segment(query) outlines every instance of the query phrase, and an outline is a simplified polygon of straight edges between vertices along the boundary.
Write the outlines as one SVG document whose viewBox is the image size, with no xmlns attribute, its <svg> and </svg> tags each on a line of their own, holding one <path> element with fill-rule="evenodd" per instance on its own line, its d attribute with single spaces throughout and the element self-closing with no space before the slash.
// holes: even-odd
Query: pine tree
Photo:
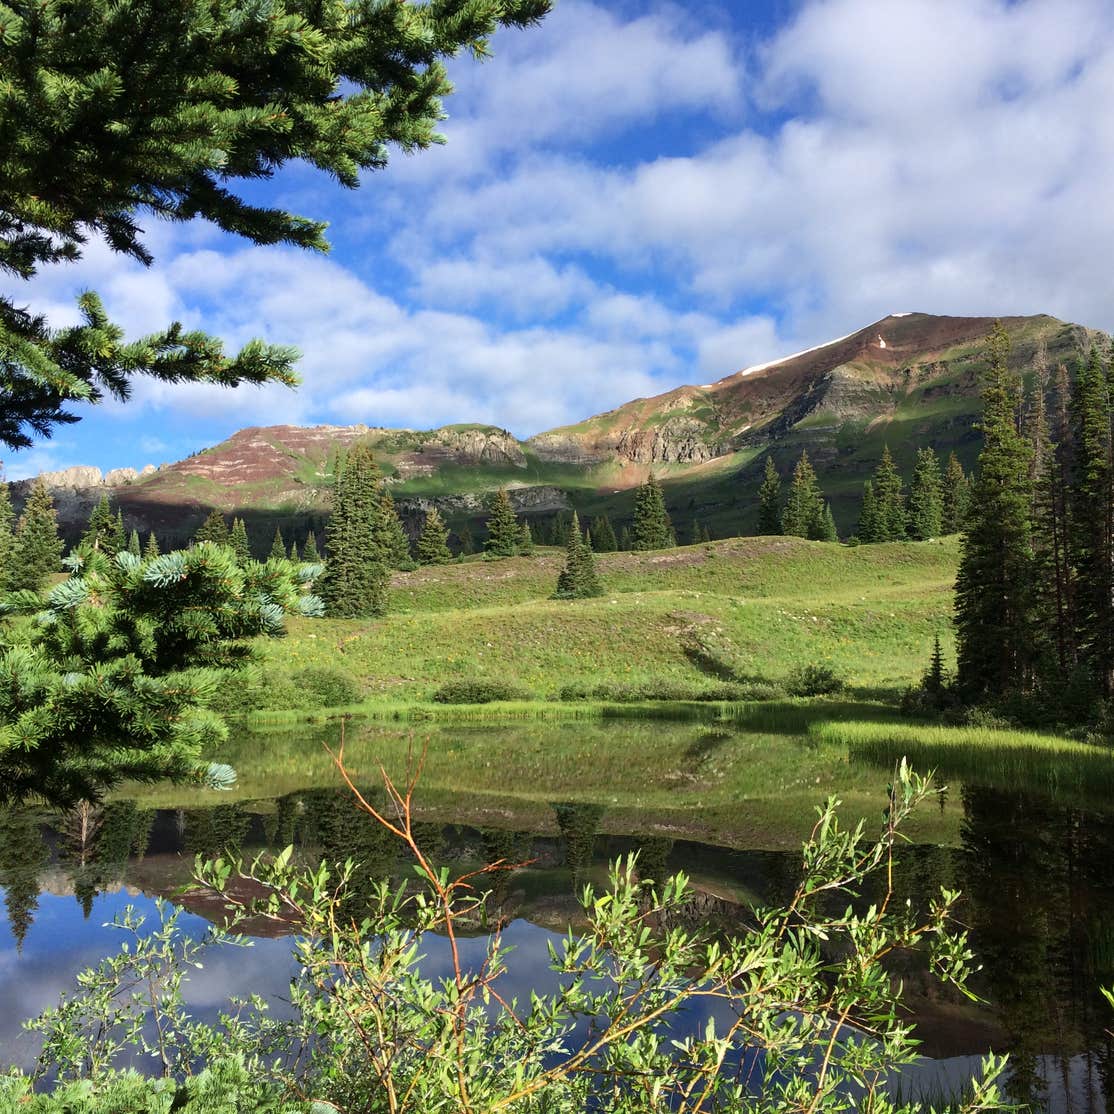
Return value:
<svg viewBox="0 0 1114 1114">
<path fill-rule="evenodd" d="M 458 537 L 460 549 L 460 554 L 464 556 L 472 555 L 476 552 L 475 545 L 475 539 L 469 526 L 466 522 L 460 528 L 458 532 Z"/>
<path fill-rule="evenodd" d="M 230 543 L 229 532 L 223 514 L 214 507 L 194 535 L 194 543 L 211 542 L 218 545 L 226 546 Z"/>
<path fill-rule="evenodd" d="M 488 537 L 484 547 L 486 554 L 491 557 L 500 558 L 512 557 L 517 553 L 519 538 L 519 526 L 514 510 L 506 490 L 500 488 L 491 501 L 487 523 Z"/>
<path fill-rule="evenodd" d="M 567 546 L 570 536 L 571 517 L 568 512 L 560 511 L 553 517 L 552 544 L 563 547 Z"/>
<path fill-rule="evenodd" d="M 85 0 L 79 7 L 51 4 L 5 6 L 0 57 L 0 180 L 4 185 L 0 256 L 7 279 L 31 280 L 43 266 L 79 258 L 89 239 L 145 264 L 153 258 L 142 237 L 153 216 L 180 222 L 199 218 L 256 243 L 324 249 L 324 224 L 243 197 L 236 186 L 271 177 L 288 163 L 308 162 L 348 189 L 358 186 L 362 172 L 384 167 L 389 150 L 421 150 L 436 142 L 443 98 L 453 89 L 443 61 L 464 52 L 483 57 L 495 29 L 533 24 L 550 8 L 547 0 L 470 0 L 465 4 L 348 4 L 166 3 L 162 0 Z M 219 339 L 171 325 L 129 345 L 91 291 L 79 298 L 83 321 L 75 327 L 52 329 L 11 290 L 0 301 L 0 440 L 17 448 L 75 418 L 70 403 L 128 397 L 133 375 L 234 386 L 241 382 L 292 382 L 293 350 L 251 340 L 237 356 L 225 355 Z"/>
<path fill-rule="evenodd" d="M 829 542 L 839 542 L 838 533 L 829 503 L 825 501 L 822 513 L 809 536 L 814 540 Z"/>
<path fill-rule="evenodd" d="M 602 589 L 596 573 L 593 552 L 581 533 L 579 519 L 575 511 L 572 516 L 567 547 L 565 564 L 558 578 L 557 586 L 554 598 L 563 599 L 589 598 L 602 595 Z"/>
<path fill-rule="evenodd" d="M 58 531 L 57 516 L 50 493 L 41 478 L 36 480 L 18 522 L 13 548 L 13 562 L 8 584 L 11 591 L 26 589 L 37 592 L 43 589 L 49 577 L 60 571 L 63 543 Z"/>
<path fill-rule="evenodd" d="M 769 535 L 780 535 L 783 531 L 783 522 L 781 480 L 771 455 L 766 456 L 764 479 L 759 489 L 759 503 L 758 534 L 762 536 Z"/>
<path fill-rule="evenodd" d="M 943 485 L 937 455 L 931 448 L 924 448 L 918 451 L 908 502 L 908 535 L 917 541 L 941 536 L 943 507 L 942 492 Z"/>
<path fill-rule="evenodd" d="M 381 549 L 383 562 L 390 569 L 400 569 L 412 566 L 409 538 L 399 516 L 392 495 L 385 485 L 381 483 L 377 505 L 374 532 L 377 544 Z"/>
<path fill-rule="evenodd" d="M 858 540 L 865 544 L 871 544 L 879 541 L 878 509 L 872 481 L 868 479 L 864 483 L 859 523 L 857 531 Z"/>
<path fill-rule="evenodd" d="M 934 637 L 934 645 L 928 669 L 922 680 L 922 690 L 938 705 L 943 700 L 947 687 L 947 676 L 944 665 L 943 650 L 938 632 Z"/>
<path fill-rule="evenodd" d="M 386 612 L 389 571 L 374 535 L 378 515 L 380 477 L 370 449 L 358 443 L 338 465 L 334 483 L 333 510 L 326 529 L 327 563 L 320 584 L 320 593 L 330 614 L 339 617 L 359 617 L 380 615 Z"/>
<path fill-rule="evenodd" d="M 817 479 L 806 451 L 802 451 L 794 472 L 785 508 L 782 516 L 783 532 L 787 535 L 805 538 L 813 537 L 817 532 L 823 517 L 824 503 Z"/>
<path fill-rule="evenodd" d="M 1030 447 L 1020 431 L 1021 388 L 1018 376 L 1009 368 L 1009 336 L 997 322 L 988 343 L 988 364 L 982 396 L 983 408 L 981 423 L 983 446 L 971 495 L 972 510 L 967 517 L 956 584 L 957 685 L 966 700 L 994 698 L 1025 690 L 1031 681 L 1032 609 L 1031 484 L 1029 476 Z"/>
<path fill-rule="evenodd" d="M 121 509 L 118 510 L 114 522 L 114 535 L 113 540 L 116 546 L 116 553 L 126 549 L 127 545 L 127 534 L 125 528 Z"/>
<path fill-rule="evenodd" d="M 1075 566 L 1075 627 L 1078 650 L 1100 692 L 1110 696 L 1114 679 L 1114 572 L 1112 565 L 1112 520 L 1111 399 L 1107 376 L 1096 344 L 1087 363 L 1078 369 L 1071 403 L 1074 439 L 1074 454 L 1071 499 L 1072 552 Z"/>
<path fill-rule="evenodd" d="M 288 560 L 286 544 L 281 532 L 281 527 L 276 527 L 269 556 L 270 560 Z"/>
<path fill-rule="evenodd" d="M 14 531 L 15 517 L 11 502 L 9 488 L 0 471 L 0 592 L 7 591 L 12 570 L 15 540 Z"/>
<path fill-rule="evenodd" d="M 646 482 L 639 488 L 635 498 L 634 517 L 631 531 L 632 547 L 636 552 L 668 548 L 676 543 L 672 526 L 665 504 L 663 491 L 652 471 Z"/>
<path fill-rule="evenodd" d="M 524 520 L 520 524 L 518 551 L 520 556 L 533 556 L 534 552 L 534 540 L 530 524 Z"/>
<path fill-rule="evenodd" d="M 315 533 L 312 529 L 308 534 L 302 553 L 301 558 L 302 562 L 309 564 L 315 564 L 320 561 L 320 557 Z"/>
<path fill-rule="evenodd" d="M 703 528 L 702 533 L 701 540 L 706 543 L 709 543 L 713 541 L 713 537 L 710 528 L 705 525 Z"/>
<path fill-rule="evenodd" d="M 957 456 L 953 450 L 950 454 L 944 473 L 942 492 L 942 517 L 941 530 L 944 535 L 960 532 L 963 528 L 969 502 L 969 481 Z"/>
<path fill-rule="evenodd" d="M 148 535 L 147 541 L 144 548 L 143 555 L 145 559 L 156 557 L 160 555 L 160 549 L 157 537 L 155 531 L 151 530 Z"/>
<path fill-rule="evenodd" d="M 618 547 L 616 536 L 609 518 L 605 515 L 600 515 L 593 520 L 590 530 L 590 536 L 593 550 L 599 553 L 616 551 Z"/>
<path fill-rule="evenodd" d="M 138 558 L 142 555 L 141 545 L 138 530 L 133 528 L 130 534 L 127 547 L 127 551 Z"/>
<path fill-rule="evenodd" d="M 42 835 L 40 815 L 28 807 L 15 804 L 0 807 L 0 888 L 3 888 L 8 922 L 18 952 L 20 952 L 37 910 L 40 891 L 40 874 L 48 866 L 50 854 Z"/>
<path fill-rule="evenodd" d="M 447 563 L 451 557 L 447 541 L 448 531 L 436 507 L 431 507 L 426 516 L 416 547 L 416 558 L 419 564 L 426 565 Z"/>
<path fill-rule="evenodd" d="M 905 540 L 907 536 L 907 519 L 902 479 L 897 470 L 888 446 L 886 445 L 879 465 L 875 472 L 873 480 L 878 522 L 877 541 L 884 542 Z"/>
<path fill-rule="evenodd" d="M 103 494 L 91 513 L 87 527 L 82 536 L 82 543 L 92 548 L 110 555 L 117 553 L 123 547 L 118 544 L 117 520 L 111 509 L 110 501 L 107 494 Z"/>
<path fill-rule="evenodd" d="M 622 551 L 631 551 L 633 548 L 633 538 L 631 530 L 629 526 L 625 525 L 621 529 L 619 543 L 619 549 Z"/>
<path fill-rule="evenodd" d="M 234 518 L 227 544 L 234 553 L 239 564 L 243 567 L 252 559 L 249 539 L 244 520 L 238 516 Z"/>
</svg>

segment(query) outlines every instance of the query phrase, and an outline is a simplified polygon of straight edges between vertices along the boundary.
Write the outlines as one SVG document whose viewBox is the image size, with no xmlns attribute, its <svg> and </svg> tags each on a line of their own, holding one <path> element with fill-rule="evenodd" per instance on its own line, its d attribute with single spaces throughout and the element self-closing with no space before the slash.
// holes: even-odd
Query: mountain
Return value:
<svg viewBox="0 0 1114 1114">
<path fill-rule="evenodd" d="M 506 485 L 521 512 L 541 518 L 573 505 L 585 515 L 608 512 L 620 520 L 630 515 L 633 490 L 653 469 L 663 480 L 671 511 L 683 534 L 694 517 L 720 535 L 745 531 L 754 521 L 754 497 L 767 450 L 786 475 L 803 449 L 813 458 L 843 533 L 853 530 L 862 481 L 875 466 L 886 443 L 908 476 L 916 450 L 929 444 L 945 455 L 954 449 L 969 468 L 977 455 L 978 380 L 993 319 L 907 313 L 891 315 L 843 338 L 700 386 L 684 386 L 521 441 L 503 430 L 483 425 L 456 425 L 426 432 L 365 426 L 272 427 L 243 429 L 224 442 L 146 475 L 120 469 L 101 479 L 94 468 L 47 475 L 69 532 L 79 530 L 96 500 L 108 490 L 131 526 L 155 530 L 167 541 L 184 541 L 211 507 L 242 515 L 256 538 L 268 540 L 278 524 L 288 537 L 321 528 L 328 513 L 332 469 L 337 453 L 358 440 L 371 444 L 404 513 L 415 525 L 432 502 L 456 525 L 482 518 L 486 493 Z M 1104 333 L 1042 315 L 1001 319 L 1012 341 L 1011 362 L 1030 379 L 1042 363 L 1049 369 L 1074 360 Z M 28 485 L 14 485 L 17 502 Z"/>
</svg>

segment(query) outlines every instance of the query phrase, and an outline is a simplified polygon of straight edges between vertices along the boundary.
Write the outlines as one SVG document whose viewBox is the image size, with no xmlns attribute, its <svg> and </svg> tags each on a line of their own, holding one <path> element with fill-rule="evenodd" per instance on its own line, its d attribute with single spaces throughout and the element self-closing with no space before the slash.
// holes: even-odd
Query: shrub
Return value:
<svg viewBox="0 0 1114 1114">
<path fill-rule="evenodd" d="M 557 692 L 557 699 L 564 701 L 595 701 L 615 703 L 635 703 L 652 701 L 747 702 L 778 699 L 786 694 L 782 689 L 772 684 L 759 681 L 702 686 L 698 684 L 663 680 L 650 680 L 642 683 L 605 682 L 597 684 L 571 683 L 564 686 Z"/>
<path fill-rule="evenodd" d="M 361 697 L 360 689 L 351 677 L 338 671 L 324 667 L 308 667 L 293 674 L 291 680 L 298 691 L 304 695 L 300 702 L 291 707 L 340 707 L 357 703 Z"/>
<path fill-rule="evenodd" d="M 499 701 L 520 701 L 533 699 L 533 694 L 519 686 L 495 679 L 475 678 L 448 681 L 435 691 L 432 698 L 435 702 L 445 704 L 484 704 Z"/>
<path fill-rule="evenodd" d="M 790 676 L 786 687 L 791 695 L 805 697 L 836 694 L 845 688 L 845 681 L 838 676 L 832 668 L 813 663 L 794 671 Z"/>
</svg>

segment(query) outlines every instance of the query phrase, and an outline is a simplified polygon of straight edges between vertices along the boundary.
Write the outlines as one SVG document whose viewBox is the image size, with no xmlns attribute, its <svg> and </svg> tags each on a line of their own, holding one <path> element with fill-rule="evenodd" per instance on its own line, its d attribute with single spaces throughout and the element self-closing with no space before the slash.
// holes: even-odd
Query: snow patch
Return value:
<svg viewBox="0 0 1114 1114">
<path fill-rule="evenodd" d="M 879 333 L 878 340 L 878 345 L 880 349 L 887 349 L 887 344 L 883 337 Z"/>
<path fill-rule="evenodd" d="M 783 364 L 804 355 L 821 350 L 854 336 L 856 333 L 851 333 L 778 359 L 761 364 L 748 367 L 739 372 L 740 375 L 747 375 Z"/>
<path fill-rule="evenodd" d="M 899 313 L 893 313 L 889 314 L 890 317 L 895 318 L 901 318 L 911 316 L 913 315 L 912 312 L 901 312 Z"/>
</svg>

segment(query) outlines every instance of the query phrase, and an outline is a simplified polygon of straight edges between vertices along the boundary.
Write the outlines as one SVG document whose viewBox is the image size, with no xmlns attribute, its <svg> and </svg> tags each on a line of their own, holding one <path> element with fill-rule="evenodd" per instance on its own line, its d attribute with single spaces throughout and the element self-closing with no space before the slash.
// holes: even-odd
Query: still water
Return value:
<svg viewBox="0 0 1114 1114">
<path fill-rule="evenodd" d="M 1114 802 L 1066 800 L 1043 784 L 981 786 L 970 779 L 952 783 L 916 842 L 903 850 L 898 895 L 920 901 L 943 885 L 963 890 L 962 915 L 982 967 L 975 986 L 985 1003 L 975 1006 L 944 994 L 913 965 L 902 973 L 925 1058 L 918 1071 L 934 1092 L 972 1074 L 981 1055 L 991 1050 L 1011 1055 L 1010 1097 L 1047 1111 L 1103 1112 L 1114 1081 L 1113 1015 L 1099 988 L 1114 985 Z M 356 812 L 347 792 L 329 785 L 290 790 L 287 776 L 282 793 L 225 801 L 215 794 L 198 795 L 196 807 L 157 808 L 158 799 L 121 797 L 60 815 L 25 808 L 0 811 L 0 876 L 6 916 L 0 917 L 0 1063 L 32 1064 L 36 1046 L 20 1025 L 72 987 L 74 974 L 117 948 L 122 937 L 105 923 L 129 904 L 155 917 L 155 897 L 176 894 L 189 877 L 194 855 L 295 846 L 306 859 L 360 860 L 370 878 L 405 869 L 394 842 Z M 510 922 L 506 937 L 515 946 L 505 992 L 522 996 L 548 982 L 546 943 L 579 921 L 578 889 L 587 881 L 603 883 L 609 860 L 638 849 L 644 875 L 659 876 L 683 869 L 695 883 L 693 916 L 725 929 L 746 923 L 750 904 L 784 901 L 796 884 L 800 856 L 781 838 L 694 839 L 689 828 L 706 832 L 695 809 L 691 825 L 677 824 L 677 817 L 610 809 L 607 803 L 554 801 L 531 806 L 532 831 L 510 810 L 493 810 L 478 824 L 474 796 L 455 800 L 441 792 L 423 824 L 422 843 L 436 861 L 462 871 L 495 857 L 531 863 L 498 879 L 493 908 Z M 292 972 L 289 941 L 280 936 L 256 938 L 250 949 L 216 949 L 189 982 L 188 998 L 198 1014 L 214 1012 L 232 995 L 257 993 L 281 1002 Z M 212 913 L 194 899 L 182 897 L 184 930 L 201 937 Z M 432 971 L 447 961 L 434 943 L 425 962 Z M 485 945 L 481 937 L 464 943 L 479 958 Z"/>
</svg>

